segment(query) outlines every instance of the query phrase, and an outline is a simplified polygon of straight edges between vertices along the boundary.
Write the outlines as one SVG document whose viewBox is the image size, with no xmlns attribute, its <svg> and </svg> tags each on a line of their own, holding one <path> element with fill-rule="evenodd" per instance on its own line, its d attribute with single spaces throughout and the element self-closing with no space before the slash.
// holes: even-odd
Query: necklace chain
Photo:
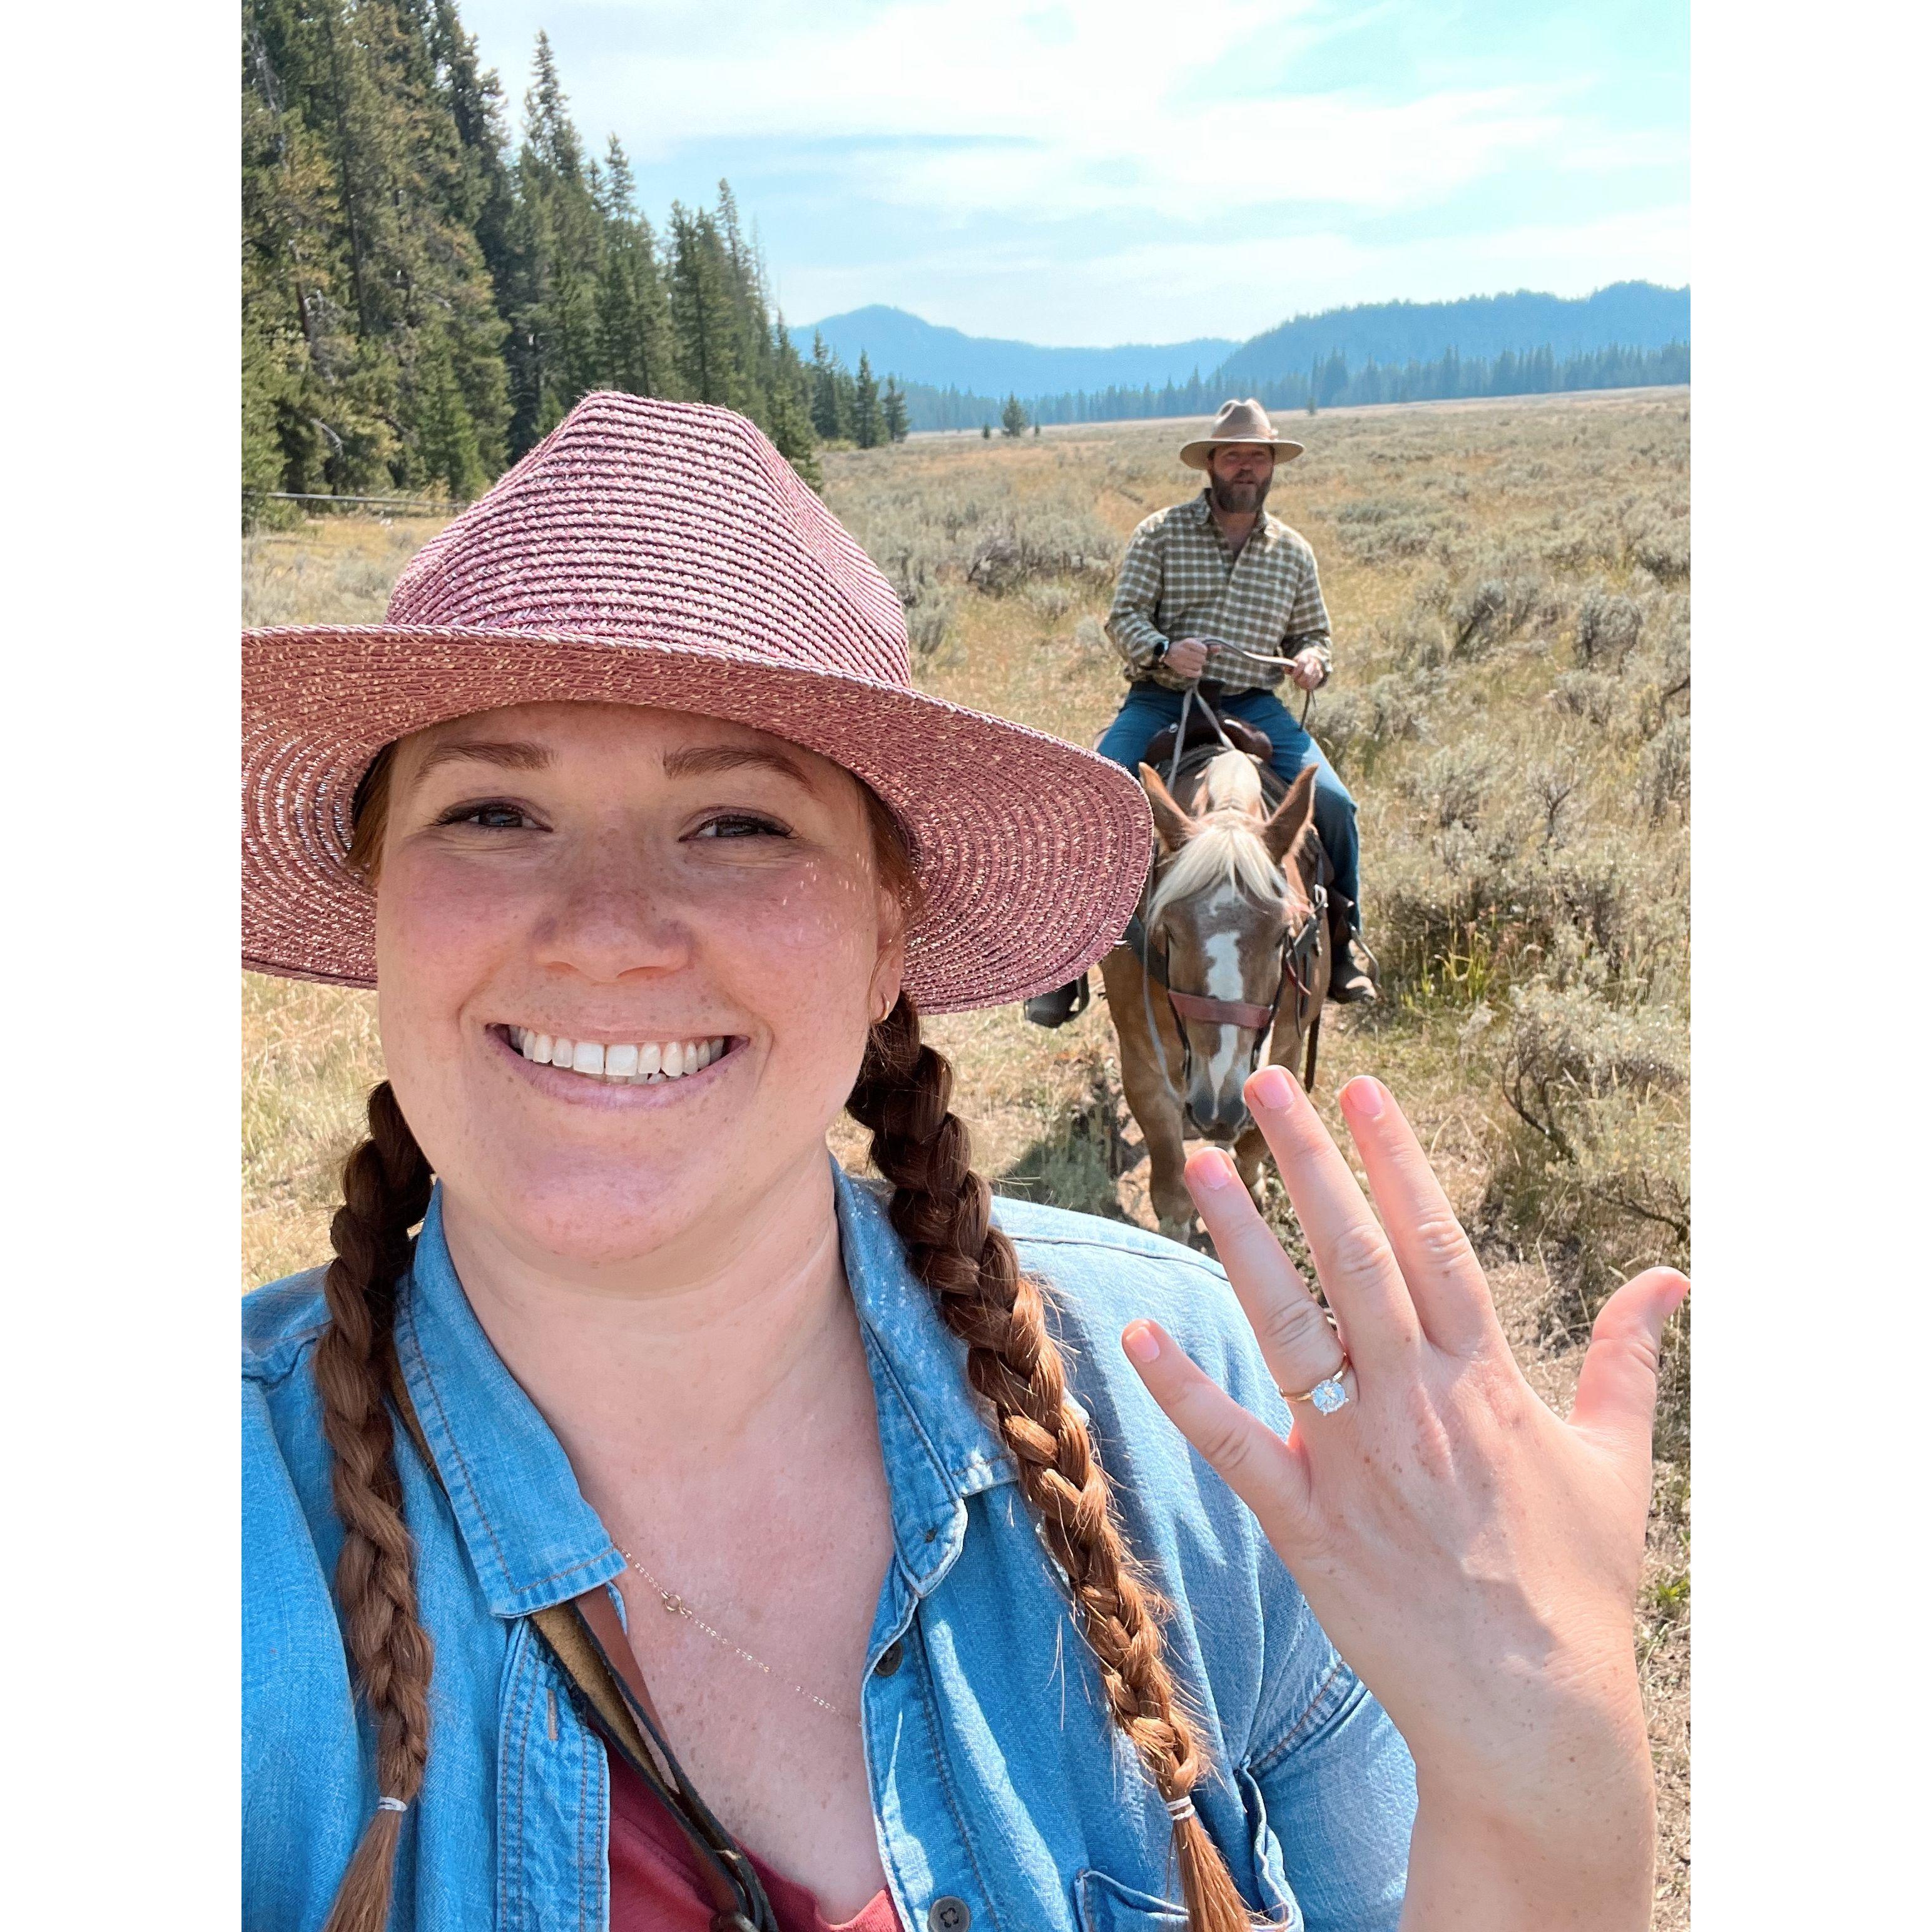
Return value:
<svg viewBox="0 0 1932 1932">
<path fill-rule="evenodd" d="M 776 1677 L 770 1666 L 700 1617 L 682 1598 L 668 1588 L 628 1551 L 617 1546 L 626 1564 L 652 1587 L 664 1611 L 687 1620 L 702 1634 L 730 1651 L 746 1664 L 780 1683 L 784 1680 Z M 830 1714 L 848 1722 L 856 1721 L 856 1714 L 845 1712 L 795 1682 L 788 1687 L 798 1696 Z"/>
</svg>

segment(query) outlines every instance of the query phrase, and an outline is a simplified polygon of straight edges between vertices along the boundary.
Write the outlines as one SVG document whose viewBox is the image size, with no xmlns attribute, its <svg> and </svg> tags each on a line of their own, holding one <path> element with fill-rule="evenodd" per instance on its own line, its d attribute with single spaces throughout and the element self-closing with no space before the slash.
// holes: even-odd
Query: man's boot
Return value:
<svg viewBox="0 0 1932 1932">
<path fill-rule="evenodd" d="M 1330 938 L 1332 956 L 1328 997 L 1340 1004 L 1373 1002 L 1378 998 L 1378 967 L 1372 955 L 1352 926 L 1351 902 L 1337 895 L 1330 895 Z"/>
<path fill-rule="evenodd" d="M 1088 976 L 1083 972 L 1076 980 L 1026 1000 L 1023 1009 L 1026 1018 L 1034 1024 L 1051 1029 L 1060 1027 L 1084 1011 L 1090 998 Z"/>
</svg>

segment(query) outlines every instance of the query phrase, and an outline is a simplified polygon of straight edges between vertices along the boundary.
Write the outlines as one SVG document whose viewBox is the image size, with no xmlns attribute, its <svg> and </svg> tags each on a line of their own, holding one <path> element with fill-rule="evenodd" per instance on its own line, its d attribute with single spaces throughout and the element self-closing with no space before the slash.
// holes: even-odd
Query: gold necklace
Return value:
<svg viewBox="0 0 1932 1932">
<path fill-rule="evenodd" d="M 768 1677 L 774 1676 L 771 1666 L 704 1620 L 680 1596 L 667 1588 L 640 1562 L 621 1546 L 616 1546 L 627 1564 L 652 1586 L 664 1610 L 686 1619 L 700 1631 Z M 856 1722 L 856 1714 L 844 1711 L 795 1683 L 789 1686 L 794 1693 L 826 1713 L 847 1722 Z"/>
</svg>

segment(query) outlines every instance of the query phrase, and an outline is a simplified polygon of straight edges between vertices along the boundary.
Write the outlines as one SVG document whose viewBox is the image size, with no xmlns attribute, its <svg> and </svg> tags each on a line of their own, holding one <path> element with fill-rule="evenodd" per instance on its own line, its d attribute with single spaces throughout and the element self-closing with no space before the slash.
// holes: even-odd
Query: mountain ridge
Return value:
<svg viewBox="0 0 1932 1932">
<path fill-rule="evenodd" d="M 1523 290 L 1438 302 L 1398 302 L 1358 304 L 1293 316 L 1243 341 L 1204 337 L 1171 344 L 1128 344 L 1104 348 L 1060 348 L 968 334 L 886 304 L 872 304 L 789 328 L 790 338 L 808 357 L 816 333 L 850 366 L 866 352 L 876 376 L 894 374 L 907 384 L 1030 400 L 1085 391 L 1202 382 L 1235 394 L 1307 374 L 1312 362 L 1340 353 L 1352 365 L 1428 362 L 1449 352 L 1481 359 L 1550 348 L 1559 358 L 1615 346 L 1646 351 L 1690 339 L 1690 289 L 1626 280 L 1572 298 Z"/>
<path fill-rule="evenodd" d="M 1018 339 L 976 337 L 888 304 L 869 304 L 788 331 L 802 356 L 809 358 L 814 336 L 819 334 L 848 366 L 855 366 L 862 350 L 868 354 L 875 374 L 896 374 L 904 380 L 991 392 L 1039 394 L 1058 390 L 1141 386 L 1212 368 L 1244 345 L 1234 338 L 1205 338 L 1171 344 L 1132 344 L 1088 348 L 1033 344 Z"/>
</svg>

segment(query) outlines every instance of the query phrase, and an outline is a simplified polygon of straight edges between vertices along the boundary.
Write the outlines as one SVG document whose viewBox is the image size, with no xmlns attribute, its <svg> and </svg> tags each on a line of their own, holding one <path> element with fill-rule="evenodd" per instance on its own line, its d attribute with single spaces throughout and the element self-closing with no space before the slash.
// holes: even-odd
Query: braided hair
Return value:
<svg viewBox="0 0 1932 1932">
<path fill-rule="evenodd" d="M 335 1572 L 346 1649 L 376 1734 L 378 1787 L 386 1800 L 367 1825 L 326 1920 L 324 1932 L 384 1932 L 404 1810 L 419 1793 L 428 1750 L 432 1644 L 417 1612 L 412 1540 L 404 1520 L 388 1400 L 397 1286 L 411 1264 L 411 1230 L 428 1210 L 433 1176 L 386 1081 L 368 1096 L 368 1136 L 348 1157 L 343 1174 L 344 1201 L 331 1223 L 334 1256 L 323 1278 L 329 1321 L 317 1346 L 314 1366 L 325 1434 L 333 1454 L 332 1495 L 345 1533 Z"/>
<path fill-rule="evenodd" d="M 971 1166 L 967 1128 L 950 1108 L 953 1074 L 946 1059 L 922 1041 L 916 1010 L 904 996 L 873 1031 L 847 1110 L 870 1132 L 872 1160 L 892 1189 L 888 1213 L 912 1270 L 933 1294 L 941 1319 L 967 1348 L 966 1373 L 971 1388 L 993 1410 L 998 1434 L 1016 1461 L 1021 1488 L 1069 1585 L 1080 1629 L 1097 1663 L 1109 1710 L 1174 1819 L 1173 1840 L 1191 1932 L 1244 1932 L 1252 1922 L 1224 1862 L 1188 1800 L 1206 1765 L 1165 1658 L 1157 1598 L 1127 1546 L 1112 1504 L 1108 1482 L 1080 1412 L 1069 1400 L 1061 1354 L 1048 1330 L 1042 1288 L 1021 1271 L 1012 1242 L 992 1221 L 992 1188 Z"/>
<path fill-rule="evenodd" d="M 946 1327 L 965 1344 L 970 1385 L 990 1407 L 1050 1550 L 1067 1578 L 1082 1633 L 1097 1662 L 1109 1709 L 1169 1810 L 1190 1932 L 1247 1932 L 1252 1922 L 1223 1860 L 1188 1802 L 1206 1762 L 1165 1659 L 1157 1598 L 1130 1552 L 1112 1509 L 1108 1481 L 1079 1411 L 1071 1403 L 1040 1286 L 1022 1273 L 1012 1242 L 992 1221 L 992 1188 L 971 1167 L 967 1129 L 950 1109 L 952 1068 L 922 1037 L 915 1006 L 902 995 L 872 1032 L 847 1110 L 870 1132 L 872 1161 L 892 1189 L 888 1213 L 913 1271 L 929 1288 Z M 398 1286 L 411 1264 L 414 1228 L 427 1211 L 434 1176 L 386 1081 L 369 1095 L 368 1135 L 347 1159 L 324 1286 L 330 1319 L 317 1348 L 314 1370 L 333 1461 L 333 1499 L 345 1532 L 335 1581 L 353 1676 L 376 1731 L 380 1806 L 366 1826 L 325 1922 L 324 1932 L 386 1932 L 402 1817 L 420 1791 L 428 1751 L 431 1642 L 418 1614 L 388 1401 Z M 380 753 L 356 791 L 350 860 L 373 885 L 380 859 L 394 747 Z M 910 914 L 917 905 L 916 878 L 903 833 L 886 806 L 863 788 L 880 877 Z"/>
</svg>

